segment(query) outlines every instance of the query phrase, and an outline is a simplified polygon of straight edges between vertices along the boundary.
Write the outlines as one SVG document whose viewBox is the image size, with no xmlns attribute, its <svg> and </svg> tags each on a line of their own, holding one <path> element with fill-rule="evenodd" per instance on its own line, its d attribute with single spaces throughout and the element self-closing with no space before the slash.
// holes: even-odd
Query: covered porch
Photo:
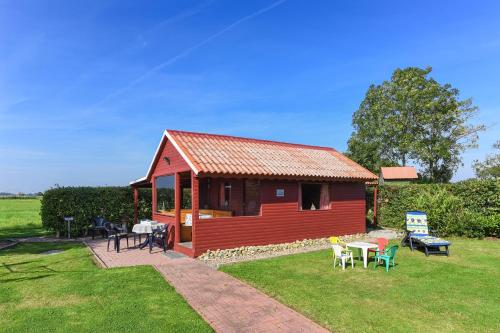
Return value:
<svg viewBox="0 0 500 333">
<path fill-rule="evenodd" d="M 169 230 L 168 243 L 170 248 L 189 256 L 195 256 L 196 240 L 196 228 L 200 219 L 204 220 L 235 217 L 236 216 L 258 216 L 261 212 L 261 206 L 260 179 L 255 179 L 199 176 L 191 171 L 182 171 L 169 174 L 153 176 L 150 181 L 144 178 L 131 183 L 134 195 L 134 223 L 139 223 L 139 188 L 151 188 L 152 198 L 152 219 L 159 222 L 169 224 Z"/>
</svg>

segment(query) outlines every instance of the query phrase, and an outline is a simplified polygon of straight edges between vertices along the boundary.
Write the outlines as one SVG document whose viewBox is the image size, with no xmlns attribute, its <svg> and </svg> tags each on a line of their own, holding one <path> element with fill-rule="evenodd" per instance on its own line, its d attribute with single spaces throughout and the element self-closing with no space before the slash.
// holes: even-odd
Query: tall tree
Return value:
<svg viewBox="0 0 500 333">
<path fill-rule="evenodd" d="M 491 178 L 500 179 L 500 140 L 497 140 L 493 146 L 493 148 L 499 152 L 495 154 L 489 154 L 483 162 L 476 160 L 473 163 L 473 167 L 478 178 Z"/>
<path fill-rule="evenodd" d="M 403 69 L 395 69 L 390 81 L 385 81 L 380 85 L 370 86 L 359 108 L 353 115 L 353 124 L 354 130 L 348 142 L 349 155 L 361 164 L 374 171 L 385 165 L 405 165 L 410 161 L 419 164 L 424 176 L 434 182 L 448 182 L 462 161 L 460 155 L 466 149 L 475 145 L 478 133 L 484 126 L 473 126 L 467 123 L 477 112 L 470 99 L 459 101 L 459 91 L 448 84 L 441 85 L 430 76 L 431 67 L 424 69 L 413 67 Z"/>
</svg>

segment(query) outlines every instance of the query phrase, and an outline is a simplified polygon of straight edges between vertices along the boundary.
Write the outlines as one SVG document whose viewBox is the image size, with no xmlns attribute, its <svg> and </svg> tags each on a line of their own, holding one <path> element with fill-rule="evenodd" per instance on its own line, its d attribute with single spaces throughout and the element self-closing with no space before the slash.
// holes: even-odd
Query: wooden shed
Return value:
<svg viewBox="0 0 500 333">
<path fill-rule="evenodd" d="M 304 239 L 365 232 L 365 182 L 376 180 L 377 176 L 332 148 L 295 144 L 222 135 L 165 130 L 146 176 L 130 183 L 135 190 L 134 195 L 137 204 L 139 187 L 152 187 L 153 220 L 169 224 L 173 249 L 193 257 L 198 256 L 209 249 L 222 249 L 250 245 L 260 245 L 287 242 Z"/>
<path fill-rule="evenodd" d="M 418 179 L 418 175 L 415 167 L 411 166 L 407 166 L 403 167 L 381 167 L 379 182 L 380 185 L 389 184 L 406 184 Z"/>
</svg>

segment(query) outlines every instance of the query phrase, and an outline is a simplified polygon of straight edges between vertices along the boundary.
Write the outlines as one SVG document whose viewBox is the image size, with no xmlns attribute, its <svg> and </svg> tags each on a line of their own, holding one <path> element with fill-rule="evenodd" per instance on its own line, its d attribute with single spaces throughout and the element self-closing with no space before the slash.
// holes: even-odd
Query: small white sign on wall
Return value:
<svg viewBox="0 0 500 333">
<path fill-rule="evenodd" d="M 284 189 L 276 189 L 276 197 L 284 197 L 285 193 Z"/>
</svg>

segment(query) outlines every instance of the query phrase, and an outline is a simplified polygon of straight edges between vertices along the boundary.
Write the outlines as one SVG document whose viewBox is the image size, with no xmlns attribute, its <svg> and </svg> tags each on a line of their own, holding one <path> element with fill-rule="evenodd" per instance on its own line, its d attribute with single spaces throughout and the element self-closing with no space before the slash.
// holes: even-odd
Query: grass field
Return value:
<svg viewBox="0 0 500 333">
<path fill-rule="evenodd" d="M 32 243 L 19 245 L 14 248 L 0 251 L 0 331 L 5 332 L 178 332 L 212 332 L 211 328 L 165 281 L 158 272 L 149 266 L 100 270 L 92 261 L 90 252 L 83 245 L 71 244 Z M 62 250 L 65 252 L 49 255 L 41 255 L 46 250 Z"/>
<path fill-rule="evenodd" d="M 374 271 L 371 263 L 367 269 L 363 269 L 361 261 L 357 261 L 354 270 L 348 269 L 332 268 L 331 250 L 289 256 L 225 266 L 220 269 L 247 282 L 334 331 L 341 332 L 498 332 L 500 327 L 500 241 L 455 239 L 452 244 L 450 257 L 426 256 L 420 252 L 410 252 L 408 248 L 400 249 L 396 257 L 397 267 L 388 273 L 381 266 Z"/>
<path fill-rule="evenodd" d="M 39 236 L 45 235 L 48 233 L 42 227 L 39 211 L 40 207 L 40 199 L 37 198 L 33 199 L 0 199 L 0 239 L 9 238 Z"/>
<path fill-rule="evenodd" d="M 0 332 L 188 332 L 212 332 L 211 328 L 162 277 L 154 268 L 147 266 L 125 268 L 105 269 L 98 268 L 92 260 L 92 255 L 83 244 L 45 243 L 24 243 L 8 249 L 0 250 Z M 29 200 L 1 199 L 0 204 L 0 238 L 35 236 L 46 234 L 42 229 L 38 212 L 40 204 L 39 199 Z M 50 250 L 61 250 L 64 252 L 48 255 L 42 254 Z"/>
</svg>

